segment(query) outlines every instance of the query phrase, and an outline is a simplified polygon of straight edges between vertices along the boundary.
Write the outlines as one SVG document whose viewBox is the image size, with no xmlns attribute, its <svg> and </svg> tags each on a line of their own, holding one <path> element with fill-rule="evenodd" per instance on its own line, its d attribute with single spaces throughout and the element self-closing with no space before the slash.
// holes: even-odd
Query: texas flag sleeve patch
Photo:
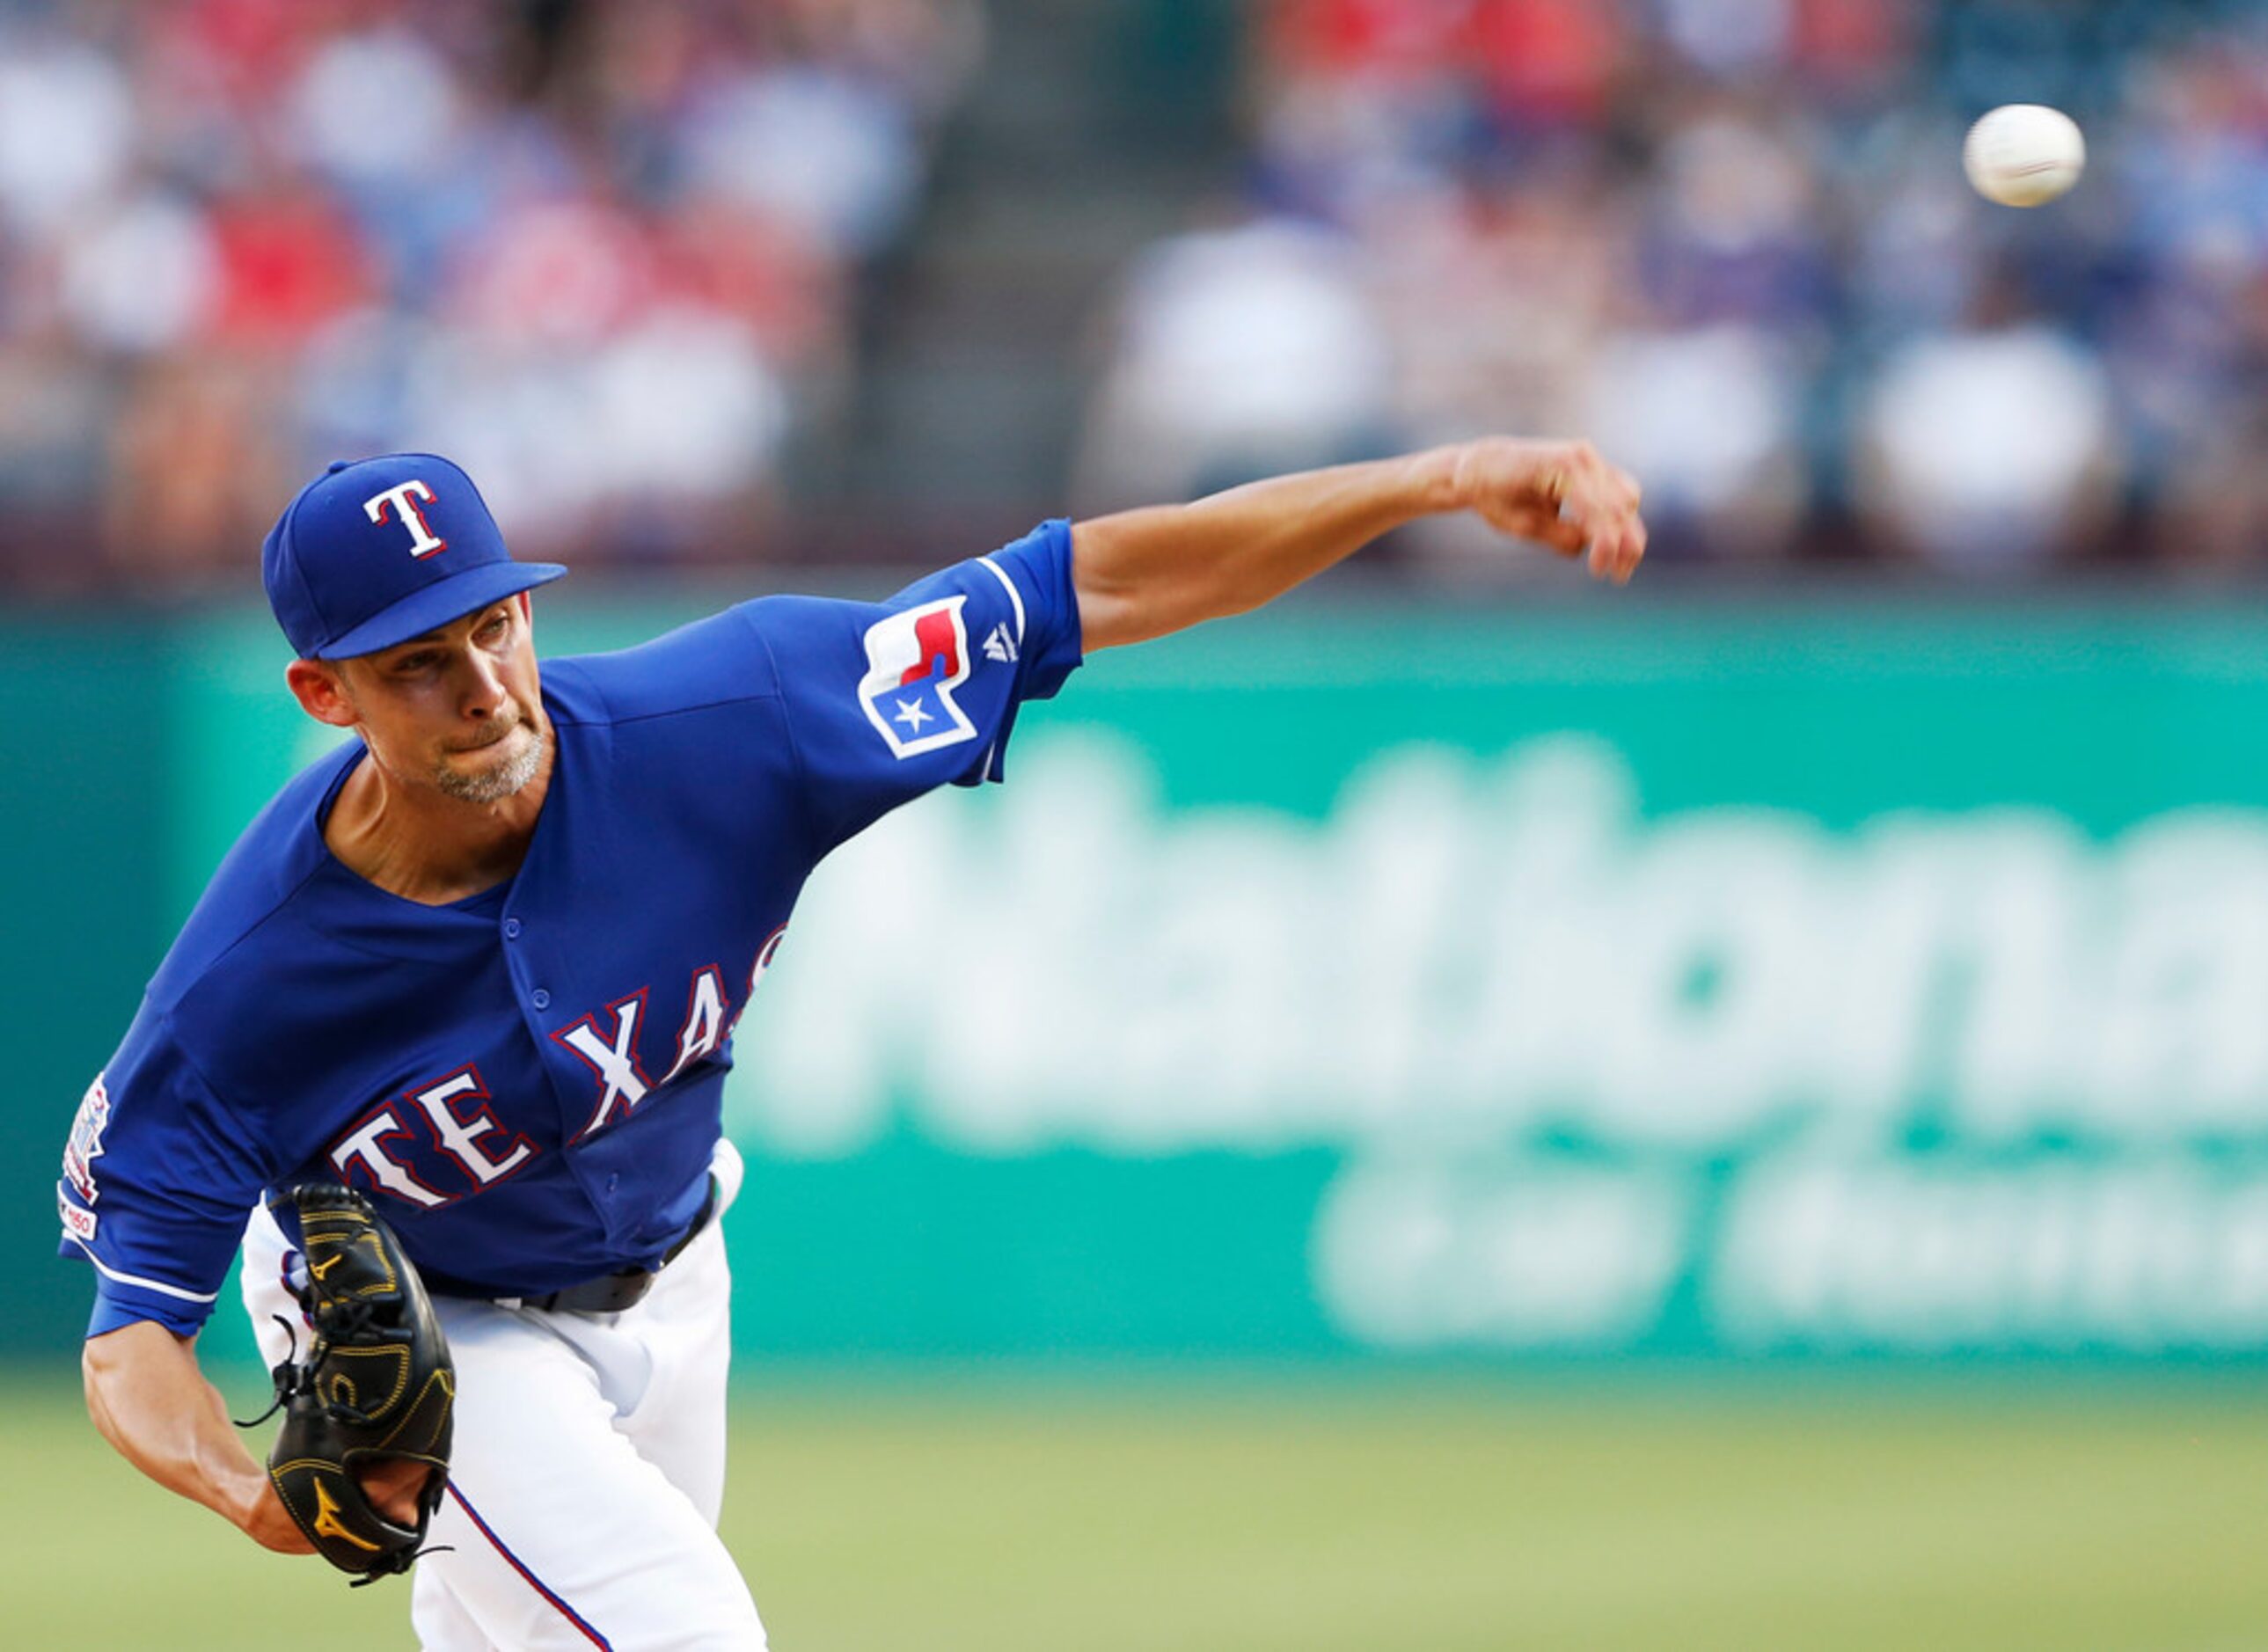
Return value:
<svg viewBox="0 0 2268 1652">
<path fill-rule="evenodd" d="M 966 594 L 957 594 L 886 615 L 865 629 L 864 640 L 867 668 L 857 691 L 866 716 L 898 759 L 903 760 L 976 738 L 977 729 L 957 702 L 954 691 L 968 679 L 971 664 L 963 611 Z"/>
</svg>

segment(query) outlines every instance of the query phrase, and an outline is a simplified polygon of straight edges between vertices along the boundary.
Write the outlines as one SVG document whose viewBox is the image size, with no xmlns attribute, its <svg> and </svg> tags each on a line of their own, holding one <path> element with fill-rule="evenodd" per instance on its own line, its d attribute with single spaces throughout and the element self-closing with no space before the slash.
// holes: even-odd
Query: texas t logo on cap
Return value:
<svg viewBox="0 0 2268 1652">
<path fill-rule="evenodd" d="M 434 536 L 416 503 L 417 499 L 433 500 L 432 491 L 422 479 L 413 478 L 364 501 L 364 509 L 371 522 L 380 525 L 390 518 L 411 528 L 412 539 L 409 554 L 420 559 L 447 548 L 446 542 Z"/>
<path fill-rule="evenodd" d="M 482 498 L 463 469 L 435 454 L 407 453 L 335 463 L 296 496 L 268 536 L 262 549 L 263 582 L 276 617 L 295 650 L 306 658 L 342 658 L 389 648 L 566 573 L 561 565 L 514 562 Z"/>
</svg>

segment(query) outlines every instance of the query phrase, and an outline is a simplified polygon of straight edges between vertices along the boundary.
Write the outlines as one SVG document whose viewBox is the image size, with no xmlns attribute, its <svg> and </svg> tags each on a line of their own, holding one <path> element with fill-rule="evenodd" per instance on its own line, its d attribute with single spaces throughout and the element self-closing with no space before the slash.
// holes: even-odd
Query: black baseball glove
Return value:
<svg viewBox="0 0 2268 1652">
<path fill-rule="evenodd" d="M 364 1583 L 410 1568 L 444 1494 L 452 1439 L 453 1369 L 446 1341 L 423 1285 L 394 1237 L 361 1194 L 335 1185 L 309 1184 L 278 1195 L 273 1205 L 297 1208 L 306 1279 L 293 1281 L 313 1335 L 304 1359 L 289 1356 L 275 1369 L 276 1403 L 285 1415 L 267 1460 L 271 1480 L 287 1509 L 322 1556 Z M 414 1527 L 399 1524 L 374 1508 L 363 1491 L 357 1470 L 405 1458 L 429 1467 Z"/>
</svg>

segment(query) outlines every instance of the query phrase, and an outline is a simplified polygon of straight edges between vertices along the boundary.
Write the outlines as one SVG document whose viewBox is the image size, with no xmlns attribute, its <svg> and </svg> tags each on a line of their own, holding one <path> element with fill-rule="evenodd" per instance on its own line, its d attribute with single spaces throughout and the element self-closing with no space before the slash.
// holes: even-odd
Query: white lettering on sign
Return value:
<svg viewBox="0 0 2268 1652">
<path fill-rule="evenodd" d="M 1793 812 L 1738 806 L 1643 817 L 1631 775 L 1614 748 L 1584 737 L 1538 740 L 1491 761 L 1425 745 L 1395 748 L 1355 773 L 1321 822 L 1254 808 L 1166 811 L 1148 761 L 1117 739 L 1083 733 L 1035 745 L 1018 782 L 982 809 L 901 811 L 837 852 L 805 904 L 799 945 L 813 960 L 766 995 L 762 1071 L 735 1076 L 734 1120 L 784 1153 L 850 1152 L 881 1133 L 911 1071 L 916 1121 L 943 1142 L 1005 1154 L 1073 1144 L 1141 1155 L 1211 1149 L 1496 1140 L 1558 1117 L 1610 1143 L 1701 1154 L 1736 1147 L 1764 1129 L 1798 1128 L 1865 1142 L 1897 1142 L 1917 1120 L 1984 1146 L 2054 1134 L 2161 1144 L 2268 1128 L 2268 814 L 2221 808 L 2172 811 L 2097 844 L 2045 809 L 1887 815 L 1840 833 Z M 952 935 L 951 967 L 902 936 Z"/>
<path fill-rule="evenodd" d="M 1311 1248 L 1318 1303 L 1350 1339 L 1396 1347 L 1618 1347 L 1646 1334 L 1675 1303 L 1687 1334 L 1736 1347 L 2268 1347 L 2268 1184 L 2227 1154 L 2268 1144 L 2268 813 L 2183 807 L 2100 838 L 2046 807 L 1889 812 L 1836 828 L 1795 811 L 1733 804 L 1649 812 L 1622 754 L 1590 736 L 1547 737 L 1491 757 L 1410 743 L 1365 763 L 1318 818 L 1256 807 L 1167 808 L 1151 762 L 1120 738 L 1082 730 L 1033 742 L 1017 786 L 963 809 L 902 811 L 838 852 L 802 905 L 798 947 L 814 959 L 768 991 L 756 1050 L 727 1086 L 732 1130 L 786 1158 L 849 1156 L 902 1128 L 961 1152 L 1011 1156 L 1073 1147 L 1123 1157 L 1328 1149 L 1346 1162 L 1320 1205 Z M 950 951 L 905 945 L 906 936 L 951 936 Z"/>
<path fill-rule="evenodd" d="M 1800 1155 L 1766 1164 L 1741 1180 L 1727 1208 L 1712 1271 L 1717 1327 L 1733 1347 L 1762 1353 L 1789 1347 L 1884 1347 L 1926 1354 L 2014 1346 L 2062 1347 L 2081 1343 L 2149 1355 L 2172 1348 L 2240 1349 L 2268 1344 L 2268 1175 L 2182 1158 L 2110 1165 L 2063 1160 L 2007 1167 L 1880 1158 L 1858 1164 Z"/>
</svg>

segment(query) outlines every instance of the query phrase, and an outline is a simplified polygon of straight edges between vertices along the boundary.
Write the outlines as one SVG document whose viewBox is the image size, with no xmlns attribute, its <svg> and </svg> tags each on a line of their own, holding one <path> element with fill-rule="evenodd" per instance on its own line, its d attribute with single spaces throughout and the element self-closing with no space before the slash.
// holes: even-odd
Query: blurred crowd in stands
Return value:
<svg viewBox="0 0 2268 1652">
<path fill-rule="evenodd" d="M 2268 564 L 2268 4 L 2146 0 L 1269 0 L 1249 40 L 1250 187 L 1211 222 L 1151 250 L 1126 280 L 1079 466 L 1079 501 L 1092 509 L 1479 430 L 1587 432 L 1644 479 L 1658 555 L 1725 563 L 1859 559 L 1986 577 L 2115 563 L 2225 571 Z M 1958 158 L 1968 122 L 2008 100 L 2062 106 L 2088 130 L 2094 165 L 2074 195 L 2029 213 L 1988 205 L 1967 189 Z M 1453 576 L 1482 547 L 1469 528 L 1443 522 L 1403 538 L 1413 562 Z"/>
<path fill-rule="evenodd" d="M 0 5 L 0 587 L 152 590 L 204 579 L 239 587 L 281 502 L 329 459 L 398 447 L 439 449 L 467 462 L 526 551 L 591 557 L 669 558 L 710 539 L 746 545 L 767 507 L 791 411 L 840 393 L 858 269 L 899 236 L 920 191 L 931 136 L 983 50 L 977 0 L 639 0 L 634 4 L 424 0 L 9 0 Z"/>
<path fill-rule="evenodd" d="M 1756 567 L 1853 562 L 1987 576 L 2104 565 L 2243 571 L 2268 553 L 2268 0 L 1112 0 L 1233 10 L 1243 55 L 1241 179 L 1190 230 L 1134 258 L 1115 293 L 1066 503 L 1088 511 L 1486 430 L 1588 433 L 1644 479 L 1660 557 Z M 0 0 L 0 590 L 239 586 L 279 503 L 331 457 L 426 446 L 462 458 L 528 553 L 644 563 L 762 554 L 793 433 L 847 403 L 860 381 L 855 341 L 878 261 L 905 254 L 942 124 L 967 95 L 986 47 L 983 0 Z M 2017 99 L 2063 106 L 2087 128 L 2093 165 L 2074 195 L 2031 213 L 1987 205 L 1962 180 L 1961 135 L 1984 108 Z M 1401 535 L 1386 562 L 1454 579 L 1485 551 L 1470 525 L 1443 521 Z"/>
</svg>

